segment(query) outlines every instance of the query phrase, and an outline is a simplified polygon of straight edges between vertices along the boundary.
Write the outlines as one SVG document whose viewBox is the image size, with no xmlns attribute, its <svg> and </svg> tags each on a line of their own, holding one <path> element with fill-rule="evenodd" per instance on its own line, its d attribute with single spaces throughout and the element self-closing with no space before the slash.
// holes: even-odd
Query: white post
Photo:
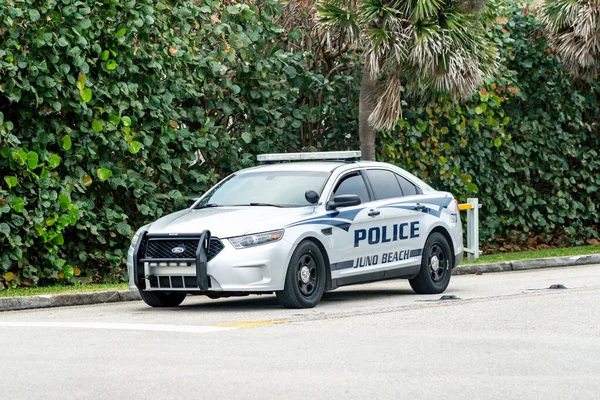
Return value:
<svg viewBox="0 0 600 400">
<path fill-rule="evenodd" d="M 467 201 L 468 204 L 472 204 L 472 208 L 467 211 L 467 247 L 470 251 L 467 257 L 468 261 L 473 261 L 477 259 L 480 255 L 479 244 L 479 226 L 478 222 L 479 207 L 478 198 L 468 198 Z"/>
</svg>

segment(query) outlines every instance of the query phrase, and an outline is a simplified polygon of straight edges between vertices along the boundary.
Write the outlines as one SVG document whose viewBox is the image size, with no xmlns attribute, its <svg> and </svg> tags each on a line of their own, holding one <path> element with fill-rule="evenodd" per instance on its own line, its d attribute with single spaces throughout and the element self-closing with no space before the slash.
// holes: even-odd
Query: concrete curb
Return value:
<svg viewBox="0 0 600 400">
<path fill-rule="evenodd" d="M 572 256 L 548 258 L 532 259 L 506 262 L 487 264 L 482 264 L 460 265 L 453 270 L 453 275 L 462 275 L 480 273 L 513 271 L 517 271 L 533 269 L 565 267 L 595 264 L 600 264 L 600 254 L 592 254 L 590 255 Z"/>
<path fill-rule="evenodd" d="M 141 300 L 139 293 L 136 291 L 122 290 L 124 291 L 105 291 L 63 294 L 14 297 L 0 298 L 0 311 L 9 311 L 31 309 L 94 304 Z"/>
<path fill-rule="evenodd" d="M 42 308 L 83 305 L 141 300 L 138 291 L 122 290 L 124 291 L 104 291 L 66 294 L 46 295 L 0 298 L 0 311 L 9 311 Z M 596 264 L 600 264 L 600 254 L 536 259 L 486 264 L 461 265 L 454 269 L 453 275 L 463 275 L 481 273 L 515 271 L 544 268 L 563 267 Z"/>
</svg>

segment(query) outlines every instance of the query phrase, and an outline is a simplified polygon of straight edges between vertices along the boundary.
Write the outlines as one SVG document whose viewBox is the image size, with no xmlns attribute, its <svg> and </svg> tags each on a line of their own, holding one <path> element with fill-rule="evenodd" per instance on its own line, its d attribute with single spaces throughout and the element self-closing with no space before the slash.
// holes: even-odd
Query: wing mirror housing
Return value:
<svg viewBox="0 0 600 400">
<path fill-rule="evenodd" d="M 361 200 L 359 196 L 351 194 L 341 195 L 335 196 L 333 200 L 329 201 L 327 204 L 327 209 L 330 210 L 339 208 L 344 207 L 356 206 L 361 204 Z"/>
<path fill-rule="evenodd" d="M 305 199 L 311 204 L 317 204 L 320 196 L 319 195 L 318 193 L 313 190 L 307 190 L 305 193 Z"/>
</svg>

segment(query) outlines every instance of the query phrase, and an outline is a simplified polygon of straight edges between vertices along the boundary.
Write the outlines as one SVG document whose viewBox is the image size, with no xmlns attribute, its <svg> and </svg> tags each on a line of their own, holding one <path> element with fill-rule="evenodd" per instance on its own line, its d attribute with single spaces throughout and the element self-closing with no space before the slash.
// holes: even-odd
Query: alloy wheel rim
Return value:
<svg viewBox="0 0 600 400">
<path fill-rule="evenodd" d="M 439 283 L 444 280 L 446 276 L 448 268 L 448 258 L 444 250 L 440 245 L 436 243 L 432 246 L 428 261 L 430 275 L 434 283 Z"/>
<path fill-rule="evenodd" d="M 302 295 L 307 297 L 312 295 L 316 290 L 318 281 L 317 266 L 315 259 L 308 253 L 301 256 L 299 261 L 297 271 L 297 281 L 298 287 Z"/>
</svg>

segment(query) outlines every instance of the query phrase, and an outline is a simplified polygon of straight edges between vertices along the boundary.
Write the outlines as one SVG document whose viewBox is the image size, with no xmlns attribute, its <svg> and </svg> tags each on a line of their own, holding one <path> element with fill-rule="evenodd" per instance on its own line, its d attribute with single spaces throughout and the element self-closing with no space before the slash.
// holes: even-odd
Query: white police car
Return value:
<svg viewBox="0 0 600 400">
<path fill-rule="evenodd" d="M 318 304 L 324 292 L 345 285 L 395 278 L 408 278 L 415 293 L 442 293 L 449 284 L 452 270 L 463 258 L 463 241 L 458 205 L 450 193 L 437 191 L 410 173 L 390 164 L 358 161 L 361 152 L 347 152 L 305 153 L 260 155 L 257 159 L 270 164 L 239 171 L 222 180 L 187 209 L 173 213 L 141 228 L 134 236 L 128 256 L 131 289 L 139 289 L 142 299 L 152 307 L 173 307 L 179 305 L 187 294 L 201 294 L 214 298 L 238 295 L 274 293 L 285 307 L 308 308 Z"/>
</svg>

